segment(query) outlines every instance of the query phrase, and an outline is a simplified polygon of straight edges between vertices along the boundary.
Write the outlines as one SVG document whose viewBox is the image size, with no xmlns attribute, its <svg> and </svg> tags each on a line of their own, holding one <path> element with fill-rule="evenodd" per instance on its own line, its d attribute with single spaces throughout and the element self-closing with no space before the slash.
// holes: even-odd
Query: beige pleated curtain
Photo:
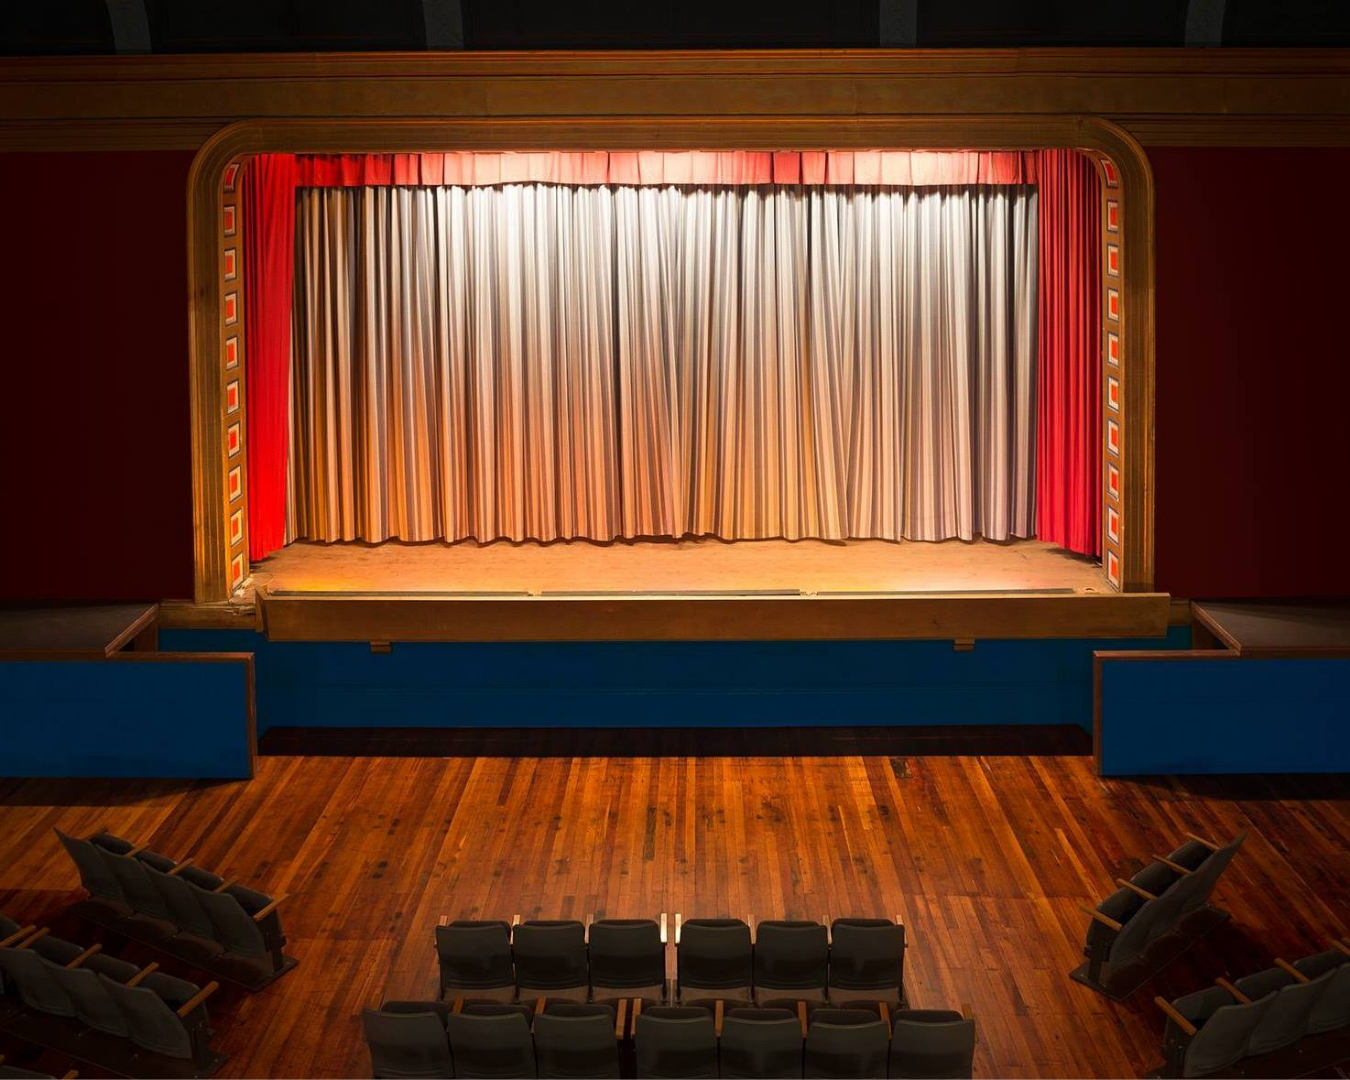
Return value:
<svg viewBox="0 0 1350 1080">
<path fill-rule="evenodd" d="M 510 184 L 498 186 L 306 188 L 298 192 L 289 527 L 290 536 L 320 540 L 535 539 L 710 535 L 726 538 L 1004 539 L 1033 533 L 1037 197 L 1033 187 L 645 187 Z"/>
</svg>

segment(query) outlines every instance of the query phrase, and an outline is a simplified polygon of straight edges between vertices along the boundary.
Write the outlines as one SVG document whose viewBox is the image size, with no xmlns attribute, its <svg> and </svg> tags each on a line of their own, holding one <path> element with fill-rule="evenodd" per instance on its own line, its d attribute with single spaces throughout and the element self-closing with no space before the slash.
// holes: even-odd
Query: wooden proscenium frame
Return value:
<svg viewBox="0 0 1350 1080">
<path fill-rule="evenodd" d="M 773 117 L 514 118 L 433 120 L 423 118 L 246 120 L 221 129 L 199 150 L 190 172 L 188 218 L 195 549 L 195 598 L 198 604 L 225 600 L 248 575 L 243 360 L 243 227 L 237 180 L 246 158 L 258 153 L 386 153 L 467 150 L 630 149 L 1030 149 L 1067 146 L 1093 156 L 1103 177 L 1103 566 L 1112 585 L 1126 593 L 1148 593 L 1153 584 L 1154 270 L 1154 198 L 1151 169 L 1142 147 L 1119 126 L 1095 116 L 1022 116 L 819 118 Z M 1116 317 L 1108 318 L 1113 290 Z"/>
</svg>

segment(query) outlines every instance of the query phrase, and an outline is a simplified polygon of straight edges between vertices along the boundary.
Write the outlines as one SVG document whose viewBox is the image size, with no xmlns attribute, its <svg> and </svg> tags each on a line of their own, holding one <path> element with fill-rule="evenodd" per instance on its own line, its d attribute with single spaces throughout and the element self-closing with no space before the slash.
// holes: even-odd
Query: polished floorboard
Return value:
<svg viewBox="0 0 1350 1080">
<path fill-rule="evenodd" d="M 571 917 L 682 914 L 826 919 L 845 914 L 899 916 L 908 927 L 907 988 L 919 1007 L 971 1007 L 978 1023 L 977 1076 L 1137 1076 L 1158 1062 L 1162 1021 L 1151 997 L 1171 996 L 1319 949 L 1350 926 L 1350 777 L 1131 782 L 1099 779 L 1083 753 L 1017 754 L 997 741 L 967 744 L 967 753 L 914 753 L 924 744 L 831 733 L 834 743 L 811 748 L 767 728 L 746 736 L 747 756 L 681 755 L 667 743 L 648 756 L 605 755 L 603 744 L 570 743 L 570 756 L 548 753 L 537 732 L 512 755 L 498 742 L 444 749 L 444 757 L 263 756 L 252 783 L 0 781 L 0 911 L 84 943 L 101 935 L 63 912 L 79 894 L 76 872 L 59 849 L 52 826 L 83 834 L 101 826 L 268 891 L 289 893 L 283 920 L 300 967 L 260 994 L 224 990 L 210 1006 L 228 1076 L 369 1077 L 358 1014 L 383 999 L 433 996 L 436 983 L 432 930 L 439 916 Z M 1126 1004 L 1115 1004 L 1067 978 L 1079 959 L 1086 918 L 1079 910 L 1189 831 L 1225 839 L 1241 827 L 1252 834 L 1217 892 L 1234 917 Z M 109 950 L 143 960 L 154 954 L 110 941 Z"/>
<path fill-rule="evenodd" d="M 912 592 L 1061 590 L 1102 593 L 1108 589 L 1099 563 L 1034 539 L 1001 543 L 952 540 L 938 543 L 855 540 L 843 542 L 766 540 L 727 542 L 711 538 L 601 543 L 587 541 L 459 543 L 294 543 L 252 566 L 253 581 L 275 591 L 406 592 L 502 591 L 519 593 L 620 592 L 657 593 L 700 591 Z"/>
</svg>

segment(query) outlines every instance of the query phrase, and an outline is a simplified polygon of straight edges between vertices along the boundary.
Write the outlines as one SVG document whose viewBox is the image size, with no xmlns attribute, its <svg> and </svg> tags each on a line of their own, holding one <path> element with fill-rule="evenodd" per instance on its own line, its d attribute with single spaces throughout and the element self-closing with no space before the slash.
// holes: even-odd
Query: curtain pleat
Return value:
<svg viewBox="0 0 1350 1080">
<path fill-rule="evenodd" d="M 511 185 L 301 189 L 297 210 L 292 532 L 317 540 L 535 539 L 710 535 L 729 538 L 1005 539 L 1031 535 L 1034 510 L 1037 195 L 1027 186 L 920 188 L 761 186 L 710 187 Z"/>
</svg>

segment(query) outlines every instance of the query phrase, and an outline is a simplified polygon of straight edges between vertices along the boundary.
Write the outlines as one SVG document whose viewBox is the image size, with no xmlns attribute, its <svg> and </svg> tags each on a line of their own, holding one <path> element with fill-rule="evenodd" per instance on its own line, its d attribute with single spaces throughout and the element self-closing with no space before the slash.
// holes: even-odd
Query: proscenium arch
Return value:
<svg viewBox="0 0 1350 1080">
<path fill-rule="evenodd" d="M 1120 172 L 1123 410 L 1121 467 L 1122 591 L 1151 592 L 1154 578 L 1155 249 L 1154 244 L 1154 189 L 1150 165 L 1142 147 L 1119 126 L 1095 116 L 1023 116 L 799 118 L 747 117 L 537 118 L 429 120 L 424 118 L 247 120 L 222 128 L 201 147 L 193 162 L 188 179 L 189 341 L 194 519 L 194 597 L 197 603 L 224 601 L 231 595 L 224 470 L 219 466 L 226 433 L 222 371 L 223 246 L 220 227 L 222 178 L 230 163 L 258 153 L 404 153 L 470 150 L 535 150 L 716 149 L 773 150 L 880 149 L 914 150 L 1071 148 L 1110 157 Z"/>
</svg>

